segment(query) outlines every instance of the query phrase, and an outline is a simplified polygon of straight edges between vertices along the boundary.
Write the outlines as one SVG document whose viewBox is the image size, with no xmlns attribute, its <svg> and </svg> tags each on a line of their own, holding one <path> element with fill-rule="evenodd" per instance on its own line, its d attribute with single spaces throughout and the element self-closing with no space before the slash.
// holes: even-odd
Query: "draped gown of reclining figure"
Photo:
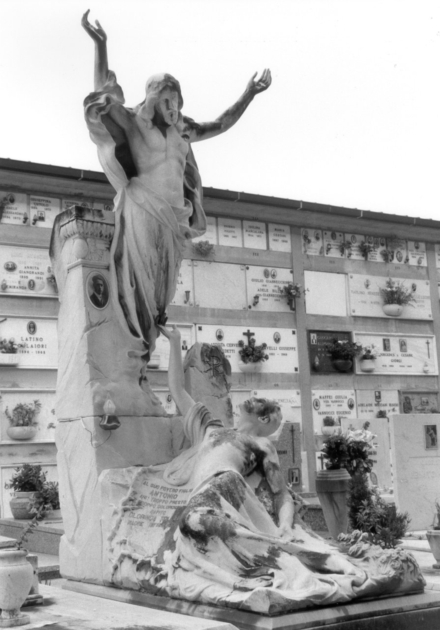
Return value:
<svg viewBox="0 0 440 630">
<path fill-rule="evenodd" d="M 88 22 L 88 12 L 83 16 L 82 25 L 95 43 L 95 91 L 85 99 L 85 116 L 92 140 L 97 145 L 99 159 L 106 175 L 117 192 L 115 200 L 115 232 L 111 249 L 111 278 L 113 306 L 122 325 L 127 326 L 132 335 L 146 342 L 150 358 L 154 348 L 157 335 L 155 324 L 165 322 L 165 310 L 174 297 L 183 251 L 188 240 L 203 234 L 206 229 L 206 220 L 202 205 L 202 190 L 200 178 L 190 143 L 211 138 L 228 130 L 240 117 L 256 94 L 267 89 L 271 82 L 270 72 L 266 69 L 258 80 L 252 77 L 240 99 L 214 122 L 199 124 L 181 114 L 183 103 L 179 82 L 168 74 L 155 75 L 146 82 L 146 99 L 134 109 L 124 107 L 124 96 L 113 72 L 108 69 L 106 35 L 99 23 L 93 26 Z"/>
<path fill-rule="evenodd" d="M 412 555 L 400 549 L 383 550 L 366 542 L 363 537 L 355 535 L 347 555 L 299 524 L 293 525 L 293 537 L 285 538 L 249 485 L 250 473 L 261 475 L 279 465 L 276 450 L 267 438 L 256 439 L 231 429 L 224 429 L 202 404 L 196 403 L 187 414 L 184 422 L 186 435 L 194 445 L 168 465 L 164 475 L 167 482 L 176 486 L 187 483 L 190 476 L 194 480 L 195 488 L 176 530 L 173 543 L 165 561 L 166 580 L 155 582 L 173 597 L 270 614 L 274 614 L 311 606 L 342 603 L 361 598 L 422 591 L 425 581 Z M 225 467 L 216 465 L 220 454 Z"/>
</svg>

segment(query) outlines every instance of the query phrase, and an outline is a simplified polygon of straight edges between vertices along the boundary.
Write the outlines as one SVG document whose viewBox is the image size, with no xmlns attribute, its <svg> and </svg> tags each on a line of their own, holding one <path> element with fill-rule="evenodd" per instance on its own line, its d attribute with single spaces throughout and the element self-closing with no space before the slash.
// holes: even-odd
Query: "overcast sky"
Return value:
<svg viewBox="0 0 440 630">
<path fill-rule="evenodd" d="M 117 0 L 0 0 L 1 157 L 101 171 L 83 119 L 82 102 L 93 86 L 93 44 L 80 25 L 81 14 L 90 7 L 90 20 L 99 19 L 108 35 L 109 62 L 125 92 L 126 102 L 130 107 L 142 101 L 147 77 L 164 70 L 179 78 L 185 102 L 183 112 L 200 122 L 213 120 L 239 97 L 251 75 L 269 66 L 274 78 L 270 89 L 256 98 L 237 125 L 222 136 L 194 145 L 204 186 L 408 215 L 440 219 L 440 2 L 427 0 Z"/>
</svg>

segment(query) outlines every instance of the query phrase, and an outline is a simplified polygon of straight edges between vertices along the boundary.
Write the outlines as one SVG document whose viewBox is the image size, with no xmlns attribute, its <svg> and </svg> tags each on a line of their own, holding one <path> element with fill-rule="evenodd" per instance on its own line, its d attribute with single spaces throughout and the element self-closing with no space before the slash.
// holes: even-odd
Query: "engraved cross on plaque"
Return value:
<svg viewBox="0 0 440 630">
<path fill-rule="evenodd" d="M 427 348 L 428 356 L 430 359 L 430 343 L 428 339 L 426 342 Z"/>
<path fill-rule="evenodd" d="M 248 328 L 247 332 L 242 333 L 243 335 L 247 337 L 248 341 L 248 346 L 250 341 L 250 340 L 252 336 L 255 336 L 255 333 L 251 332 Z"/>
</svg>

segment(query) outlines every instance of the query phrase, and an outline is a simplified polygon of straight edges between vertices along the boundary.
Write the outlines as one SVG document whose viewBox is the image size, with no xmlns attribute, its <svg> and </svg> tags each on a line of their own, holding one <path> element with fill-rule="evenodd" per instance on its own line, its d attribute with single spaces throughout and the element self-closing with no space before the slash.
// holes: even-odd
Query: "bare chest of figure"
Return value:
<svg viewBox="0 0 440 630">
<path fill-rule="evenodd" d="M 140 117 L 136 117 L 134 123 L 133 129 L 129 139 L 133 147 L 135 160 L 139 162 L 139 165 L 149 168 L 164 164 L 172 170 L 176 169 L 183 172 L 186 158 L 189 148 L 188 143 L 182 138 L 174 125 L 172 125 L 162 130 L 155 126 L 149 128 L 144 120 Z"/>
</svg>

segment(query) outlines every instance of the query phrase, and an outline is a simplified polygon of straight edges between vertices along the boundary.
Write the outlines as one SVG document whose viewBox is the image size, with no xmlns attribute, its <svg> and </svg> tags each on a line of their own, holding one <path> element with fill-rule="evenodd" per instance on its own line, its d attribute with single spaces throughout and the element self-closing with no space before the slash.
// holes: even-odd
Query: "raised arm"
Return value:
<svg viewBox="0 0 440 630">
<path fill-rule="evenodd" d="M 94 78 L 94 88 L 96 92 L 102 89 L 107 81 L 108 75 L 107 37 L 105 32 L 97 19 L 95 22 L 96 26 L 93 26 L 88 20 L 89 10 L 82 16 L 81 24 L 86 31 L 95 43 L 95 55 Z"/>
<path fill-rule="evenodd" d="M 263 461 L 265 476 L 274 495 L 274 505 L 279 521 L 279 527 L 281 531 L 281 535 L 287 539 L 294 537 L 294 533 L 292 530 L 294 515 L 294 503 L 281 473 L 277 454 L 275 449 L 271 443 L 267 441 L 266 455 Z"/>
<path fill-rule="evenodd" d="M 181 347 L 181 337 L 180 332 L 174 324 L 171 330 L 163 326 L 158 326 L 159 330 L 170 341 L 170 353 L 168 373 L 168 377 L 170 392 L 181 414 L 185 416 L 195 402 L 187 392 L 184 386 L 184 374 L 182 362 Z"/>
<path fill-rule="evenodd" d="M 184 117 L 186 132 L 191 143 L 208 139 L 223 133 L 229 129 L 237 122 L 256 95 L 268 89 L 271 83 L 271 74 L 269 69 L 265 69 L 260 78 L 256 80 L 257 73 L 254 74 L 249 81 L 244 92 L 237 102 L 229 108 L 213 122 L 209 123 L 197 123 L 191 119 Z"/>
</svg>

